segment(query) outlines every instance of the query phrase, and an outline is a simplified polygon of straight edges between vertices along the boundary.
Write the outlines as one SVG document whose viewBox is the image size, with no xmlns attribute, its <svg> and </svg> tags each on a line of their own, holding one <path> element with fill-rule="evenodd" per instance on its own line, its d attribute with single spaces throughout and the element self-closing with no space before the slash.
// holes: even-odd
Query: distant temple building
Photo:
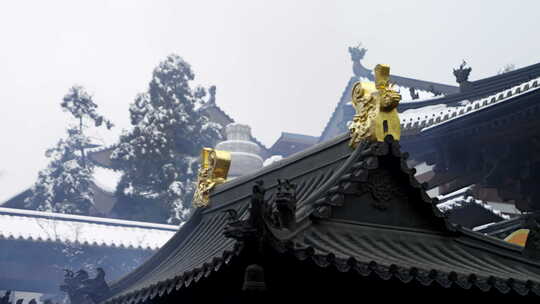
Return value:
<svg viewBox="0 0 540 304">
<path fill-rule="evenodd" d="M 94 205 L 90 207 L 89 214 L 91 216 L 111 217 L 114 205 L 116 204 L 117 200 L 114 193 L 121 176 L 121 172 L 113 170 L 110 166 L 109 149 L 94 148 L 86 151 L 90 160 L 96 165 L 93 172 L 90 188 L 94 195 Z M 28 188 L 4 202 L 0 202 L 0 206 L 10 208 L 24 209 L 25 204 L 24 202 L 27 197 L 31 196 L 31 188 Z"/>
<path fill-rule="evenodd" d="M 107 280 L 117 279 L 143 262 L 171 238 L 178 229 L 178 226 L 64 214 L 0 207 L 0 290 L 24 291 L 50 295 L 59 295 L 59 284 L 64 277 L 64 269 L 81 269 L 100 266 L 107 269 Z"/>
</svg>

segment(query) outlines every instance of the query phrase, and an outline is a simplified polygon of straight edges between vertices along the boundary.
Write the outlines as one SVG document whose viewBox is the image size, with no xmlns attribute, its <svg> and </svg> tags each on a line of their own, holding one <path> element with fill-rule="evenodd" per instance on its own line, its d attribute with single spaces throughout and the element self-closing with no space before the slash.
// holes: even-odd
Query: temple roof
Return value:
<svg viewBox="0 0 540 304">
<path fill-rule="evenodd" d="M 466 85 L 461 89 L 455 86 L 447 85 L 395 75 L 391 75 L 391 80 L 401 92 L 403 99 L 399 105 L 400 117 L 402 124 L 403 136 L 416 135 L 423 129 L 436 126 L 452 120 L 458 120 L 478 111 L 512 100 L 517 97 L 527 94 L 538 89 L 540 81 L 540 63 L 512 71 L 474 81 L 467 81 Z M 327 140 L 338 134 L 346 131 L 345 122 L 351 119 L 355 112 L 349 105 L 352 86 L 358 81 L 374 81 L 372 71 L 364 67 L 361 62 L 366 51 L 365 49 L 355 49 L 360 53 L 357 57 L 353 56 L 353 69 L 355 74 L 349 80 L 333 112 L 320 137 L 320 141 Z M 415 88 L 420 94 L 419 99 L 407 100 L 407 88 Z M 422 93 L 422 89 L 426 92 L 441 94 L 437 96 L 428 96 Z"/>
<path fill-rule="evenodd" d="M 494 94 L 523 84 L 540 77 L 540 63 L 532 65 L 494 76 L 470 82 L 470 86 L 465 90 L 451 94 L 449 94 L 441 98 L 400 104 L 399 111 L 404 111 L 408 109 L 414 109 L 437 104 L 445 104 L 449 106 L 458 106 L 461 101 L 465 100 L 472 101 L 481 99 Z"/>
<path fill-rule="evenodd" d="M 524 82 L 507 89 L 493 93 L 493 94 L 477 100 L 461 100 L 461 104 L 450 107 L 441 104 L 437 105 L 427 106 L 421 109 L 414 109 L 408 110 L 400 114 L 401 126 L 404 133 L 409 135 L 420 133 L 424 136 L 440 136 L 436 132 L 451 128 L 457 124 L 464 126 L 463 122 L 469 119 L 477 118 L 479 115 L 493 113 L 498 110 L 505 115 L 510 116 L 514 119 L 520 119 L 526 116 L 532 115 L 532 108 L 539 108 L 535 101 L 527 97 L 532 95 L 537 96 L 540 92 L 540 77 Z M 491 121 L 483 121 L 491 125 L 497 124 Z M 529 100 L 531 102 L 520 102 Z M 512 107 L 510 111 L 508 107 Z M 507 109 L 505 112 L 503 108 Z"/>
<path fill-rule="evenodd" d="M 280 155 L 284 157 L 288 157 L 290 155 L 303 150 L 312 146 L 318 142 L 318 137 L 294 133 L 282 132 L 280 136 L 268 151 L 273 155 Z"/>
<path fill-rule="evenodd" d="M 148 250 L 157 250 L 174 235 L 178 228 L 177 226 L 149 223 L 101 218 L 18 209 L 0 208 L 0 239 L 11 240 L 70 243 L 83 245 L 109 247 L 130 248 Z"/>
<path fill-rule="evenodd" d="M 520 229 L 526 228 L 526 216 L 524 215 L 502 221 L 491 223 L 486 224 L 475 228 L 474 231 L 485 234 L 502 239 L 506 238 L 511 233 Z"/>
<path fill-rule="evenodd" d="M 111 211 L 116 203 L 117 202 L 117 198 L 115 194 L 116 188 L 121 176 L 120 172 L 105 167 L 97 166 L 93 169 L 92 180 L 89 187 L 94 196 L 94 201 L 89 213 L 92 216 L 101 216 L 110 215 Z M 3 202 L 0 202 L 0 206 L 18 209 L 26 209 L 25 204 L 25 200 L 32 195 L 32 186 Z"/>
<path fill-rule="evenodd" d="M 527 80 L 512 87 L 499 91 L 494 92 L 492 94 L 476 100 L 460 99 L 460 103 L 453 106 L 448 106 L 444 104 L 443 98 L 437 100 L 437 104 L 427 105 L 419 109 L 410 109 L 400 114 L 402 129 L 408 133 L 420 130 L 424 131 L 468 117 L 479 112 L 499 107 L 512 101 L 522 96 L 533 94 L 537 94 L 540 87 L 540 76 L 531 80 Z"/>
<path fill-rule="evenodd" d="M 103 168 L 112 169 L 114 170 L 111 160 L 111 155 L 115 148 L 116 150 L 116 145 L 113 145 L 109 146 L 103 146 L 93 150 L 87 152 L 87 157 L 96 165 Z"/>
<path fill-rule="evenodd" d="M 477 199 L 472 194 L 472 186 L 468 186 L 448 194 L 437 196 L 440 202 L 437 206 L 440 210 L 447 214 L 449 219 L 452 223 L 461 225 L 470 229 L 490 223 L 500 222 L 501 221 L 510 219 L 510 217 L 495 209 L 487 203 Z"/>
<path fill-rule="evenodd" d="M 291 252 L 300 260 L 310 259 L 321 268 L 333 263 L 340 272 L 354 269 L 362 275 L 373 273 L 384 279 L 395 277 L 404 282 L 416 280 L 427 286 L 435 282 L 446 287 L 453 285 L 467 289 L 474 286 L 486 291 L 493 288 L 505 293 L 513 289 L 519 294 L 540 293 L 540 262 L 529 257 L 521 247 L 473 232 L 469 229 L 451 224 L 446 217 L 436 206 L 439 202 L 430 198 L 425 192 L 425 186 L 418 183 L 414 177 L 415 169 L 408 169 L 406 163 L 407 155 L 401 153 L 399 143 L 389 138 L 383 143 L 362 143 L 354 150 L 348 146 L 349 137 L 344 135 L 301 152 L 249 175 L 240 177 L 215 188 L 211 196 L 209 207 L 197 209 L 192 217 L 162 249 L 135 271 L 111 286 L 111 291 L 104 303 L 136 303 L 188 287 L 210 276 L 242 251 L 243 243 L 224 236 L 223 231 L 228 226 L 229 217 L 224 210 L 234 210 L 241 220 L 248 218 L 252 212 L 248 212 L 256 181 L 265 188 L 264 203 L 272 204 L 278 193 L 278 179 L 285 178 L 296 185 L 296 226 L 290 230 L 267 225 L 276 252 Z"/>
</svg>

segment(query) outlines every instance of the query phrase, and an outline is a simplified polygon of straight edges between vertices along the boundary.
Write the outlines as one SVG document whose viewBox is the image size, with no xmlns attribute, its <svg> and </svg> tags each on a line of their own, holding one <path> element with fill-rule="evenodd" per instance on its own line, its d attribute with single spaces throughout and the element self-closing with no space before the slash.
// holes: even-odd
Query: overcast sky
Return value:
<svg viewBox="0 0 540 304">
<path fill-rule="evenodd" d="M 0 98 L 2 105 L 0 124 L 0 202 L 30 186 L 47 161 L 42 153 L 64 135 L 69 116 L 59 106 L 62 97 L 73 84 L 82 84 L 92 93 L 100 111 L 117 125 L 112 131 L 99 131 L 100 136 L 107 145 L 113 143 L 122 129 L 129 126 L 128 107 L 137 93 L 145 91 L 154 67 L 170 53 L 177 53 L 191 64 L 196 75 L 195 84 L 217 86 L 217 102 L 235 121 L 252 125 L 253 135 L 269 147 L 283 131 L 319 136 L 353 71 L 347 47 L 361 43 L 369 49 L 363 63 L 370 68 L 379 63 L 388 63 L 395 74 L 451 84 L 455 81 L 451 71 L 465 59 L 472 67 L 471 80 L 493 75 L 506 64 L 515 64 L 517 68 L 540 62 L 540 1 L 313 1 L 199 1 L 104 1 L 40 1 L 31 1 L 1 1 L 0 6 Z"/>
</svg>

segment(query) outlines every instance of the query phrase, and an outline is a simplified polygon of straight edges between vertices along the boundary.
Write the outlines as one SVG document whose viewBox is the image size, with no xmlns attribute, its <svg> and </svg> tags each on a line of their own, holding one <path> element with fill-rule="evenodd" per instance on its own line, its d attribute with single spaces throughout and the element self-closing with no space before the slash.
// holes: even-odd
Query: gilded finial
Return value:
<svg viewBox="0 0 540 304">
<path fill-rule="evenodd" d="M 201 151 L 200 165 L 198 173 L 198 178 L 196 190 L 193 200 L 193 206 L 198 207 L 203 207 L 208 206 L 210 198 L 210 192 L 215 185 L 226 182 L 227 176 L 231 161 L 231 154 L 226 151 L 217 150 L 209 148 L 203 148 Z"/>
<path fill-rule="evenodd" d="M 374 68 L 375 79 L 375 83 L 369 82 L 357 82 L 352 89 L 352 104 L 356 111 L 356 115 L 354 116 L 349 128 L 351 138 L 349 145 L 354 148 L 362 140 L 383 141 L 387 135 L 392 135 L 396 140 L 400 140 L 400 123 L 397 110 L 401 95 L 393 89 L 390 83 L 390 67 L 387 65 L 379 64 Z"/>
</svg>

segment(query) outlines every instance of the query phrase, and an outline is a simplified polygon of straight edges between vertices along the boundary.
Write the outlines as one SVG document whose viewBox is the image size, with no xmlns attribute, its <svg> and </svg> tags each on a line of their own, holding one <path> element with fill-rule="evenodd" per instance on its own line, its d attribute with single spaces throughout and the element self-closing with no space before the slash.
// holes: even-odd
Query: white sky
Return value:
<svg viewBox="0 0 540 304">
<path fill-rule="evenodd" d="M 195 84 L 217 85 L 217 103 L 237 121 L 251 125 L 254 135 L 269 147 L 279 136 L 281 131 L 319 136 L 353 71 L 347 47 L 362 42 L 369 50 L 363 62 L 370 68 L 379 63 L 389 63 L 394 74 L 447 83 L 454 83 L 452 71 L 464 58 L 472 67 L 471 80 L 491 76 L 508 63 L 521 67 L 540 62 L 539 15 L 540 1 L 333 1 L 256 1 L 252 0 L 238 1 L 104 1 L 1 1 L 0 6 L 0 99 L 2 103 L 0 125 L 0 202 L 21 191 L 35 180 L 38 170 L 47 165 L 43 152 L 64 135 L 68 114 L 61 111 L 59 102 L 72 84 L 82 84 L 92 93 L 102 112 L 117 125 L 111 132 L 99 131 L 106 143 L 113 143 L 120 130 L 129 126 L 128 106 L 138 92 L 145 91 L 154 67 L 169 53 L 177 53 L 191 64 L 196 74 Z"/>
</svg>

